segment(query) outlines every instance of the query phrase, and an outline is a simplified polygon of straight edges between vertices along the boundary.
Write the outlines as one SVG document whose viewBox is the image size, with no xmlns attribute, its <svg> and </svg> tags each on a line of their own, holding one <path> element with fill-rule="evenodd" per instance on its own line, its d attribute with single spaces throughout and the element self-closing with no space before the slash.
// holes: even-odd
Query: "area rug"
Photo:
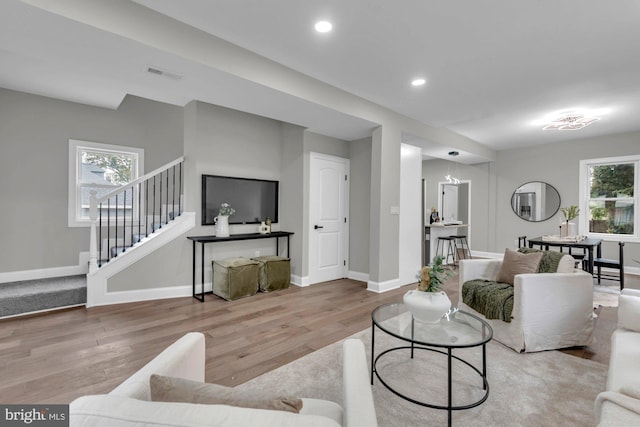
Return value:
<svg viewBox="0 0 640 427">
<path fill-rule="evenodd" d="M 490 390 L 488 399 L 481 405 L 475 408 L 453 412 L 453 424 L 461 426 L 549 426 L 553 425 L 572 426 L 588 426 L 594 424 L 594 401 L 598 393 L 604 390 L 607 370 L 606 365 L 554 351 L 520 354 L 492 340 L 487 346 L 487 365 Z M 342 341 L 323 348 L 289 364 L 242 384 L 238 388 L 255 391 L 267 389 L 271 395 L 281 394 L 324 399 L 342 403 Z M 413 361 L 408 356 L 408 351 L 391 352 L 378 362 L 378 370 L 396 386 L 418 398 L 440 404 L 446 403 L 446 356 L 428 351 L 418 351 Z M 379 427 L 439 426 L 447 424 L 447 411 L 419 406 L 404 400 L 390 392 L 376 379 L 373 391 Z M 481 395 L 480 376 L 460 363 L 454 363 L 453 388 L 454 404 L 469 403 Z M 405 344 L 376 330 L 376 355 L 383 349 Z M 454 350 L 454 355 L 459 355 L 479 366 L 481 359 L 479 349 Z M 365 342 L 370 365 L 370 329 L 352 336 Z"/>
<path fill-rule="evenodd" d="M 593 305 L 595 309 L 600 306 L 609 307 L 618 307 L 618 297 L 620 293 L 619 285 L 608 286 L 604 285 L 593 285 Z"/>
</svg>

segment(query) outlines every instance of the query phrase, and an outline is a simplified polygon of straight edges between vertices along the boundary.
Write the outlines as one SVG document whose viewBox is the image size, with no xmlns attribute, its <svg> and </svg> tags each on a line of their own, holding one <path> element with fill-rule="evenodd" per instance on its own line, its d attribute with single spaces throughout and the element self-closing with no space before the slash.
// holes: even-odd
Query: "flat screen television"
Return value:
<svg viewBox="0 0 640 427">
<path fill-rule="evenodd" d="M 279 182 L 275 181 L 202 174 L 202 225 L 214 225 L 214 219 L 218 214 L 222 203 L 227 203 L 236 211 L 229 218 L 229 224 L 258 224 L 268 218 L 274 223 L 278 223 L 278 192 Z"/>
</svg>

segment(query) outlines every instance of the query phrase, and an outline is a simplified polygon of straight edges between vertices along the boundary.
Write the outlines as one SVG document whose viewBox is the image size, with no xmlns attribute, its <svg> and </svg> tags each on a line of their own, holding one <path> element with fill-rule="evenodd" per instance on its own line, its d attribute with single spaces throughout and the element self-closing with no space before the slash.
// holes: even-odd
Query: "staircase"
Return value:
<svg viewBox="0 0 640 427">
<path fill-rule="evenodd" d="M 95 273 L 102 266 L 170 223 L 183 213 L 183 169 L 184 157 L 182 157 L 98 198 L 95 190 L 91 190 L 89 214 L 91 221 L 89 274 Z"/>
<path fill-rule="evenodd" d="M 82 275 L 44 279 L 21 281 L 0 284 L 0 318 L 48 310 L 84 305 L 86 301 L 87 283 L 86 276 Z"/>
<path fill-rule="evenodd" d="M 90 213 L 91 223 L 89 257 L 89 274 L 84 275 L 0 283 L 0 318 L 80 305 L 92 306 L 126 301 L 122 301 L 107 292 L 107 282 L 109 278 L 183 234 L 195 225 L 195 213 L 183 213 L 183 172 L 184 156 L 155 170 L 101 197 L 92 190 L 90 200 Z"/>
<path fill-rule="evenodd" d="M 183 170 L 184 156 L 101 197 L 93 191 L 90 198 L 90 217 L 91 221 L 89 271 L 87 278 L 87 307 L 145 299 L 153 299 L 154 294 L 147 292 L 144 296 L 137 295 L 133 296 L 124 292 L 109 292 L 107 285 L 110 278 L 171 241 L 181 236 L 195 225 L 195 214 L 191 212 L 183 212 Z"/>
</svg>

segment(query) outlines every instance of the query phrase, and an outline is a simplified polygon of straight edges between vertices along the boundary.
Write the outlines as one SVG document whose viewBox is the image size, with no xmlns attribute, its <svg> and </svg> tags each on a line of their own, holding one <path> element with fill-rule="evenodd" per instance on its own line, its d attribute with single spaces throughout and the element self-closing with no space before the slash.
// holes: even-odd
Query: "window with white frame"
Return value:
<svg viewBox="0 0 640 427">
<path fill-rule="evenodd" d="M 90 224 L 89 212 L 91 191 L 95 190 L 98 198 L 138 178 L 144 167 L 144 150 L 137 148 L 74 140 L 69 140 L 69 209 L 68 222 L 70 227 L 86 226 Z M 118 202 L 109 200 L 103 210 L 108 209 L 112 211 L 119 210 L 124 212 L 133 210 L 132 195 L 128 199 L 122 196 Z"/>
<path fill-rule="evenodd" d="M 638 203 L 638 190 L 640 186 L 640 155 L 584 160 L 580 161 L 580 229 L 582 234 L 609 240 L 640 241 L 640 214 L 637 209 Z"/>
</svg>

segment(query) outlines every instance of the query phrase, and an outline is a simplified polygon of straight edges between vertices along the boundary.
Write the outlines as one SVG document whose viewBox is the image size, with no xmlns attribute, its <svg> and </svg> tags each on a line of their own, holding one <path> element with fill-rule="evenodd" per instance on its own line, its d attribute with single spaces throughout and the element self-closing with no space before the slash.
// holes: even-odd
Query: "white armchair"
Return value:
<svg viewBox="0 0 640 427">
<path fill-rule="evenodd" d="M 493 329 L 495 339 L 505 345 L 519 352 L 531 352 L 591 344 L 593 329 L 593 315 L 592 276 L 586 272 L 576 269 L 568 273 L 551 273 L 517 274 L 514 279 L 514 303 L 510 323 L 497 319 L 488 319 L 464 303 L 462 297 L 462 287 L 465 282 L 474 279 L 495 280 L 501 268 L 502 260 L 496 259 L 472 259 L 460 261 L 459 288 L 459 309 L 473 314 L 487 321 Z"/>
</svg>

